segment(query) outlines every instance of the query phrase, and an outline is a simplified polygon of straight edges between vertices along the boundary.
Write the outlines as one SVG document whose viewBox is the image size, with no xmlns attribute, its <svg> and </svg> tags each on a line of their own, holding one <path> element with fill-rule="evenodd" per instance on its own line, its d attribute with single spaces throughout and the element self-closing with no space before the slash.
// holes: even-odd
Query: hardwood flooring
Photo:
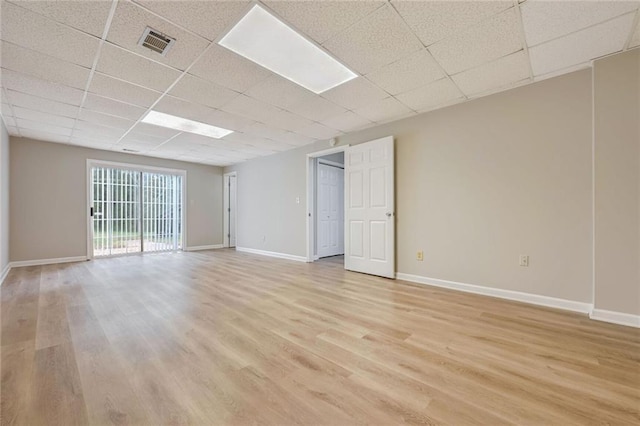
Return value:
<svg viewBox="0 0 640 426">
<path fill-rule="evenodd" d="M 87 262 L 13 269 L 1 288 L 1 424 L 41 425 L 108 424 L 310 424 L 339 425 L 370 424 L 387 425 L 404 423 L 465 425 L 470 424 L 501 425 L 640 424 L 640 330 L 593 321 L 582 315 L 343 271 L 340 259 L 306 264 L 223 250 L 203 252 L 133 256 Z"/>
</svg>

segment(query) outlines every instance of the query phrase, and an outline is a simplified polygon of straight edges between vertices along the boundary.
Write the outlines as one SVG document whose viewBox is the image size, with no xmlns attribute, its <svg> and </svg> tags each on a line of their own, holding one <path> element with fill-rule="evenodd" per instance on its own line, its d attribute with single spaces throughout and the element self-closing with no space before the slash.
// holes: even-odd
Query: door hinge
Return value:
<svg viewBox="0 0 640 426">
<path fill-rule="evenodd" d="M 90 217 L 93 217 L 94 215 L 94 208 L 92 207 L 90 207 Z"/>
</svg>

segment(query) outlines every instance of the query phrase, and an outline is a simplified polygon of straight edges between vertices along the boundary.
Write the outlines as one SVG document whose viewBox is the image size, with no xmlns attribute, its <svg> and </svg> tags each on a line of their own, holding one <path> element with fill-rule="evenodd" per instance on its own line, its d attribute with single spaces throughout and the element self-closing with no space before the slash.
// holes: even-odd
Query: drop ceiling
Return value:
<svg viewBox="0 0 640 426">
<path fill-rule="evenodd" d="M 639 1 L 267 1 L 258 3 L 358 74 L 357 78 L 318 95 L 220 46 L 217 42 L 257 3 L 245 1 L 129 1 L 1 1 L 1 53 L 2 117 L 11 135 L 114 151 L 134 151 L 142 155 L 224 166 L 271 154 L 511 88 L 590 66 L 592 59 L 640 46 Z M 151 109 L 234 131 L 220 140 L 143 123 L 142 119 Z M 137 44 L 147 26 L 177 39 L 165 57 Z"/>
</svg>

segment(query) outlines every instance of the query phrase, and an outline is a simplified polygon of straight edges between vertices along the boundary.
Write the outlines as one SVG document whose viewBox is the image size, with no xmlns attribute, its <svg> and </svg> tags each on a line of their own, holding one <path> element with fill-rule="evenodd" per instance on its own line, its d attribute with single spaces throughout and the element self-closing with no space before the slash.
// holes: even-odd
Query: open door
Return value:
<svg viewBox="0 0 640 426">
<path fill-rule="evenodd" d="M 394 137 L 390 136 L 350 147 L 345 152 L 345 269 L 395 279 L 395 220 L 394 187 Z"/>
</svg>

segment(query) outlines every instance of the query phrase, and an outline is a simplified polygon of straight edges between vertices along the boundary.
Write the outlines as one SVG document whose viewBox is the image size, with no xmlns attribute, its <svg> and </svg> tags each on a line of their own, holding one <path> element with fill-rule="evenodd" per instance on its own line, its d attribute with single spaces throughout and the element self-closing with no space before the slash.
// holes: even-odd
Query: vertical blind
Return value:
<svg viewBox="0 0 640 426">
<path fill-rule="evenodd" d="M 96 257 L 130 253 L 177 250 L 182 249 L 182 176 L 178 175 L 155 173 L 108 167 L 93 167 L 92 172 L 93 240 L 93 250 Z"/>
</svg>

